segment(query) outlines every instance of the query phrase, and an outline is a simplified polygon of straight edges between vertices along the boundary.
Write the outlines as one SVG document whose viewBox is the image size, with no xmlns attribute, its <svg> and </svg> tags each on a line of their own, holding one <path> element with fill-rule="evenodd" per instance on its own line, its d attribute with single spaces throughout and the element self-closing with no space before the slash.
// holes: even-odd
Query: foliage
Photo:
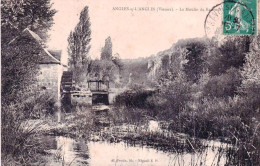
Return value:
<svg viewBox="0 0 260 166">
<path fill-rule="evenodd" d="M 7 47 L 2 47 L 2 75 L 5 77 L 2 77 L 2 92 L 3 102 L 6 103 L 18 101 L 18 103 L 21 96 L 25 96 L 26 94 L 30 95 L 31 88 L 27 89 L 35 82 L 35 76 L 37 75 L 38 69 L 37 61 L 40 59 L 37 55 L 40 53 L 39 45 L 35 41 L 28 38 L 24 38 L 18 41 L 13 44 L 11 44 Z"/>
<path fill-rule="evenodd" d="M 40 53 L 39 42 L 31 39 L 27 37 L 22 36 L 22 39 L 17 40 L 13 40 L 16 36 L 16 39 L 20 37 L 25 28 L 29 28 L 39 34 L 44 38 L 48 37 L 47 36 L 47 31 L 53 23 L 53 17 L 56 12 L 55 10 L 51 9 L 51 5 L 50 0 L 42 0 L 38 1 L 34 0 L 26 0 L 22 1 L 14 0 L 9 1 L 6 0 L 2 1 L 1 12 L 2 15 L 1 20 L 2 21 L 1 28 L 2 33 L 1 40 L 2 47 L 1 51 L 2 57 L 2 75 L 4 75 L 2 82 L 2 97 L 4 98 L 4 102 L 12 102 L 15 98 L 19 103 L 19 98 L 27 94 L 30 95 L 30 91 L 27 87 L 31 86 L 34 82 L 34 78 L 38 71 L 37 63 L 39 60 L 38 54 Z"/>
<path fill-rule="evenodd" d="M 20 103 L 12 103 L 8 105 L 4 103 L 2 104 L 1 115 L 1 124 L 2 122 L 1 131 L 1 154 L 3 165 L 38 165 L 45 162 L 40 156 L 44 153 L 45 146 L 40 143 L 40 136 L 36 129 L 42 124 L 32 127 L 27 119 L 32 118 L 37 118 L 52 114 L 54 111 L 54 105 L 55 101 L 51 97 L 46 94 L 42 94 L 40 95 L 36 94 L 36 95 L 31 96 L 24 101 Z"/>
<path fill-rule="evenodd" d="M 156 92 L 144 90 L 143 88 L 136 86 L 135 86 L 128 90 L 122 93 L 117 96 L 116 95 L 115 101 L 115 105 L 120 106 L 125 106 L 129 108 L 147 108 L 148 106 L 147 99 L 148 97 L 153 95 Z"/>
<path fill-rule="evenodd" d="M 232 158 L 232 161 L 227 161 L 233 163 L 237 163 L 234 165 L 239 165 L 238 163 L 244 163 L 251 162 L 251 165 L 258 165 L 260 161 L 259 160 L 259 155 L 260 155 L 258 150 L 260 146 L 259 141 L 259 136 L 260 132 L 259 125 L 259 114 L 255 114 L 252 108 L 253 108 L 252 103 L 247 101 L 248 99 L 237 96 L 236 97 L 227 99 L 219 98 L 213 98 L 203 99 L 199 105 L 198 109 L 194 110 L 190 108 L 183 111 L 177 116 L 173 120 L 170 129 L 174 131 L 187 133 L 192 136 L 209 139 L 214 139 L 219 138 L 223 141 L 227 141 L 230 143 L 235 145 L 236 147 L 234 151 L 230 152 L 232 156 L 227 156 Z M 252 155 L 248 155 L 249 152 Z"/>
<path fill-rule="evenodd" d="M 114 109 L 109 114 L 111 121 L 115 124 L 122 124 L 126 123 L 131 124 L 135 124 L 142 123 L 144 120 L 144 116 L 145 118 L 148 114 L 148 113 L 147 109 L 135 108 L 131 108 L 123 106 L 119 107 L 112 108 Z"/>
<path fill-rule="evenodd" d="M 187 62 L 184 66 L 184 70 L 186 74 L 189 81 L 191 81 L 196 82 L 199 78 L 200 75 L 203 71 L 205 65 L 203 64 L 205 63 L 203 58 L 204 58 L 207 48 L 208 41 L 206 39 L 202 39 L 197 38 L 193 39 L 190 39 L 178 41 L 174 46 L 175 49 L 179 47 L 187 50 L 185 58 L 187 61 Z"/>
<path fill-rule="evenodd" d="M 27 123 L 27 119 L 32 117 L 32 110 L 41 111 L 42 110 L 51 109 L 47 105 L 52 100 L 44 100 L 46 103 L 42 101 L 42 105 L 37 105 L 40 99 L 44 99 L 35 94 L 36 90 L 35 79 L 38 73 L 39 54 L 42 49 L 40 48 L 42 43 L 36 39 L 23 35 L 29 29 L 40 35 L 42 39 L 47 39 L 47 32 L 53 24 L 53 17 L 57 10 L 52 10 L 50 0 L 25 0 L 21 1 L 17 0 L 3 0 L 1 3 L 1 35 L 1 53 L 2 57 L 1 66 L 2 71 L 1 90 L 2 95 L 1 116 L 1 149 L 2 160 L 4 165 L 38 165 L 42 163 L 38 153 L 43 153 L 43 146 L 40 144 L 38 132 Z"/>
<path fill-rule="evenodd" d="M 120 60 L 120 56 L 117 52 L 112 58 L 112 62 L 117 66 L 120 72 L 123 70 L 124 65 L 121 59 Z"/>
<path fill-rule="evenodd" d="M 160 92 L 151 95 L 147 97 L 138 91 L 134 94 L 124 93 L 117 97 L 117 103 L 127 103 L 121 108 L 120 113 L 129 115 L 132 112 L 144 117 L 138 120 L 141 121 L 147 116 L 151 116 L 161 120 L 167 120 L 171 122 L 169 129 L 175 132 L 180 132 L 188 134 L 193 137 L 212 139 L 220 138 L 223 141 L 227 141 L 235 146 L 226 154 L 228 159 L 227 163 L 233 165 L 259 165 L 259 150 L 260 146 L 259 142 L 260 126 L 260 82 L 259 36 L 254 37 L 244 36 L 228 36 L 221 42 L 205 39 L 188 39 L 177 42 L 171 49 L 158 53 L 158 57 L 154 58 L 154 63 L 149 71 L 153 73 L 153 67 L 157 65 L 156 74 Z M 137 99 L 145 106 L 140 109 L 138 102 L 132 103 L 136 94 L 141 97 Z M 130 109 L 137 109 L 134 111 L 130 111 L 125 108 L 127 104 L 131 105 Z M 125 119 L 127 122 L 132 120 Z"/>
<path fill-rule="evenodd" d="M 101 60 L 111 60 L 113 55 L 112 52 L 112 43 L 111 38 L 110 36 L 106 38 L 105 42 L 105 46 L 102 48 L 101 53 Z"/>
<path fill-rule="evenodd" d="M 32 118 L 37 119 L 49 116 L 53 116 L 55 112 L 57 112 L 58 109 L 56 104 L 57 102 L 55 98 L 53 98 L 53 96 L 47 92 L 43 91 L 42 91 L 35 94 L 34 94 L 23 101 L 23 116 L 26 118 Z"/>
<path fill-rule="evenodd" d="M 1 28 L 2 34 L 1 39 L 2 46 L 7 43 L 11 41 L 14 37 L 18 36 L 25 28 L 28 28 L 40 35 L 41 39 L 46 39 L 47 37 L 47 32 L 53 24 L 53 16 L 55 15 L 56 11 L 57 10 L 51 9 L 52 5 L 50 1 L 51 0 L 22 0 L 24 1 L 16 0 L 4 0 L 2 1 L 1 2 Z"/>
<path fill-rule="evenodd" d="M 90 45 L 91 37 L 91 32 L 90 25 L 91 25 L 89 16 L 88 12 L 89 10 L 87 5 L 81 12 L 80 15 L 80 19 L 74 30 L 75 31 L 70 32 L 70 34 L 68 38 L 68 45 L 69 63 L 71 67 L 74 72 L 75 79 L 79 80 L 80 75 L 84 72 L 88 72 L 88 66 L 90 62 L 90 55 L 88 54 L 91 47 Z"/>
<path fill-rule="evenodd" d="M 246 62 L 243 67 L 242 73 L 243 79 L 243 86 L 249 85 L 252 84 L 260 84 L 260 63 L 259 52 L 253 51 L 246 55 Z"/>
<path fill-rule="evenodd" d="M 215 76 L 212 76 L 203 89 L 203 94 L 204 96 L 215 97 L 223 97 L 223 98 L 236 95 L 238 87 L 241 85 L 241 76 L 238 69 L 232 67 L 223 74 Z"/>
<path fill-rule="evenodd" d="M 120 72 L 120 71 L 117 65 L 110 60 L 93 60 L 90 65 L 90 71 L 88 77 L 90 79 L 94 79 L 98 80 L 109 81 L 112 83 L 120 84 L 119 76 Z"/>
<path fill-rule="evenodd" d="M 182 48 L 178 47 L 180 48 L 176 48 L 176 50 L 172 53 L 170 63 L 168 67 L 166 68 L 161 68 L 163 69 L 159 70 L 158 79 L 158 83 L 162 86 L 168 86 L 167 84 L 171 82 L 171 81 L 176 79 L 177 77 L 181 75 L 185 77 L 184 68 L 184 67 L 187 63 L 186 57 L 188 53 L 187 49 L 186 48 Z"/>
<path fill-rule="evenodd" d="M 176 115 L 184 109 L 186 108 L 187 104 L 191 99 L 191 82 L 187 81 L 187 80 L 184 75 L 180 73 L 174 80 L 170 81 L 165 85 L 159 88 L 161 89 L 160 97 L 166 100 L 167 102 L 164 103 L 164 108 L 166 109 L 161 110 L 165 117 L 171 117 Z"/>
<path fill-rule="evenodd" d="M 93 132 L 95 127 L 94 122 L 94 117 L 95 119 L 94 112 L 90 111 L 86 111 L 86 109 L 92 109 L 84 105 L 76 104 L 76 106 L 74 105 L 75 110 L 74 111 L 70 116 L 67 116 L 64 123 L 68 126 L 68 133 L 77 137 L 78 138 L 89 138 L 92 133 Z"/>
<path fill-rule="evenodd" d="M 210 55 L 206 58 L 206 62 L 209 64 L 208 68 L 211 75 L 219 75 L 225 73 L 225 71 L 232 67 L 237 68 L 242 67 L 245 61 L 245 53 L 249 52 L 250 41 L 249 37 L 246 36 L 242 37 L 236 36 L 238 37 L 227 37 L 225 41 L 219 46 L 211 46 L 211 54 L 207 54 Z"/>
</svg>

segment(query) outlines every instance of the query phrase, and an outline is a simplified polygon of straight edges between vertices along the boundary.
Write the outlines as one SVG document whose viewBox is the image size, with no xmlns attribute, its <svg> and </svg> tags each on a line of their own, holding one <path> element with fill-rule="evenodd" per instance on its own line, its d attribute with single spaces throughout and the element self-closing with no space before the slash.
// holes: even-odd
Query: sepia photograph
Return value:
<svg viewBox="0 0 260 166">
<path fill-rule="evenodd" d="M 1 165 L 6 166 L 208 166 L 260 166 L 260 0 L 84 0 L 1 0 Z"/>
</svg>

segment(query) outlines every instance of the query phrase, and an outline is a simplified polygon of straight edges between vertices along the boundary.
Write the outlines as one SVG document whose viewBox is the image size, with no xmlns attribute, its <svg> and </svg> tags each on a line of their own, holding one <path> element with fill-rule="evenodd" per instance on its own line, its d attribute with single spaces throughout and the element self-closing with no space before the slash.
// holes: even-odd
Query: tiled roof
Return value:
<svg viewBox="0 0 260 166">
<path fill-rule="evenodd" d="M 58 60 L 60 61 L 61 59 L 61 55 L 62 51 L 60 50 L 49 50 L 48 48 L 48 52 Z"/>
<path fill-rule="evenodd" d="M 32 39 L 36 41 L 40 46 L 41 50 L 42 49 L 41 51 L 39 64 L 61 64 L 60 60 L 60 56 L 56 55 L 57 54 L 53 55 L 48 51 L 48 50 L 44 48 L 41 42 L 42 42 L 42 39 L 35 33 L 27 28 L 23 30 L 21 34 L 9 42 L 9 46 L 10 44 L 14 44 L 16 40 L 25 36 L 28 37 L 28 36 Z M 58 57 L 54 57 L 56 56 L 57 56 Z"/>
<path fill-rule="evenodd" d="M 40 56 L 42 57 L 40 57 L 41 59 L 39 63 L 42 64 L 60 64 L 60 61 L 57 59 L 51 54 L 49 52 L 47 49 L 43 48 L 43 50 Z"/>
</svg>

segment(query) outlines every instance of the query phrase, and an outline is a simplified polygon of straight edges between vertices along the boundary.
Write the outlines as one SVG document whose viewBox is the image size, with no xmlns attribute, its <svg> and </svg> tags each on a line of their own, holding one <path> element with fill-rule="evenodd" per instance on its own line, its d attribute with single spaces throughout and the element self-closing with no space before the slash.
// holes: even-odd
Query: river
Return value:
<svg viewBox="0 0 260 166">
<path fill-rule="evenodd" d="M 85 141 L 82 139 L 74 139 L 66 137 L 60 136 L 44 136 L 43 141 L 48 147 L 47 153 L 51 154 L 46 157 L 48 161 L 47 165 L 56 166 L 62 166 L 66 165 L 77 166 L 87 165 L 92 166 L 142 166 L 175 166 L 206 165 L 224 165 L 226 161 L 225 154 L 218 151 L 219 147 L 223 147 L 223 148 L 227 145 L 216 141 L 203 141 L 209 146 L 203 152 L 187 153 L 181 153 L 169 152 L 156 149 L 152 147 L 128 144 L 124 142 L 114 143 L 106 141 Z M 153 129 L 157 128 L 156 122 L 152 122 Z"/>
</svg>

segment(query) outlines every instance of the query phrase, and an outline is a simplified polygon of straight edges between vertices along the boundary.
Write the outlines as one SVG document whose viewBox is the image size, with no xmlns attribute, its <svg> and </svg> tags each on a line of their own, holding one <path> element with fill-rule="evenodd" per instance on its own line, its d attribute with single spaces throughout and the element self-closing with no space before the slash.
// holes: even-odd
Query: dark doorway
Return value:
<svg viewBox="0 0 260 166">
<path fill-rule="evenodd" d="M 92 97 L 92 105 L 96 105 L 101 104 L 109 105 L 108 96 L 108 94 L 93 94 Z"/>
</svg>

